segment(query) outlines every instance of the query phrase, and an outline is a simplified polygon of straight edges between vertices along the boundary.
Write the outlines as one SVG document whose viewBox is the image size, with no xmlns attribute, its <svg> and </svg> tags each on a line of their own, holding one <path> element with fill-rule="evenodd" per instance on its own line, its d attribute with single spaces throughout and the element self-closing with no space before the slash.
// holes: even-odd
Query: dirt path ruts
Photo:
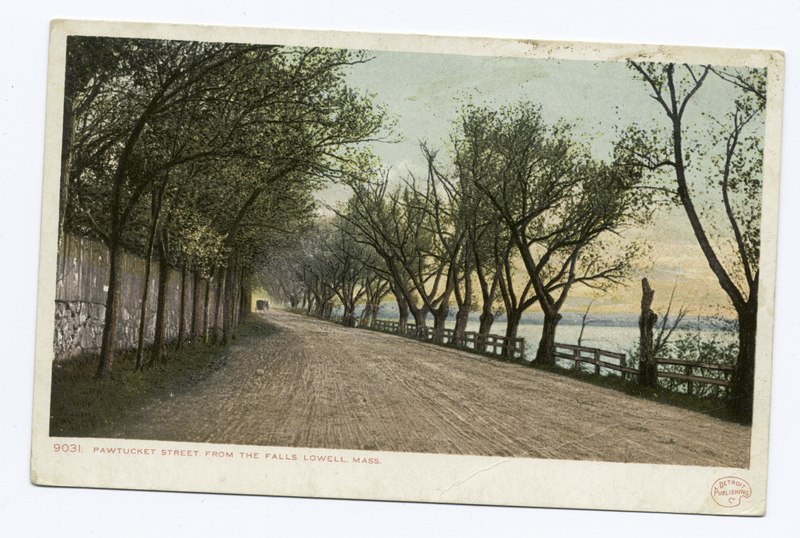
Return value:
<svg viewBox="0 0 800 538">
<path fill-rule="evenodd" d="M 697 413 L 636 398 L 562 376 L 381 333 L 351 329 L 274 309 L 262 318 L 279 330 L 267 337 L 240 342 L 230 348 L 227 364 L 184 393 L 154 402 L 127 418 L 111 437 L 219 443 L 441 453 L 741 467 L 749 466 L 750 429 Z"/>
</svg>

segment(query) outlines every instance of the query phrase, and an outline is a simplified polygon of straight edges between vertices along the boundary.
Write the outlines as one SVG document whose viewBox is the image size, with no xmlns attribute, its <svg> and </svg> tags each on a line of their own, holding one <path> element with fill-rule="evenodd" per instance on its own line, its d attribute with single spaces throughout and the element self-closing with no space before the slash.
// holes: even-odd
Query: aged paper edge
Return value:
<svg viewBox="0 0 800 538">
<path fill-rule="evenodd" d="M 51 24 L 48 76 L 43 195 L 31 464 L 31 481 L 41 485 L 255 494 L 433 502 L 740 515 L 761 515 L 765 512 L 772 343 L 775 289 L 777 222 L 784 66 L 783 52 L 771 51 L 667 46 L 425 36 L 111 22 L 57 20 Z M 66 36 L 87 35 L 258 43 L 476 55 L 618 61 L 629 59 L 768 67 L 768 78 L 762 230 L 761 289 L 750 468 L 744 469 L 537 459 L 269 447 L 87 438 L 49 438 L 50 379 L 53 355 L 52 345 L 59 196 L 60 155 Z M 261 454 L 261 459 L 220 460 L 209 457 L 151 456 L 91 454 L 96 447 L 166 450 L 226 451 Z M 714 504 L 709 492 L 714 481 L 729 475 L 746 480 L 752 487 L 752 496 L 733 509 Z M 305 462 L 312 456 L 350 458 L 363 455 L 380 458 L 381 465 L 363 467 Z M 81 454 L 53 453 L 54 442 L 81 444 Z M 263 459 L 263 453 L 278 454 L 286 459 Z"/>
</svg>

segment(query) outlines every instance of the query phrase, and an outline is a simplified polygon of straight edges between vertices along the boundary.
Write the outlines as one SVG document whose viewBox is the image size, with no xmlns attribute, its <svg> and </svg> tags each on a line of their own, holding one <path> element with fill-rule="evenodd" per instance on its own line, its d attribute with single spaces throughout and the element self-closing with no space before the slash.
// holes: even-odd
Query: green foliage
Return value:
<svg viewBox="0 0 800 538">
<path fill-rule="evenodd" d="M 641 165 L 616 154 L 613 162 L 603 162 L 591 158 L 587 147 L 576 140 L 569 125 L 563 122 L 551 125 L 543 121 L 540 107 L 529 102 L 495 109 L 466 104 L 452 134 L 455 163 L 469 207 L 476 251 L 502 269 L 499 280 L 506 311 L 521 312 L 537 302 L 547 314 L 555 317 L 575 283 L 603 290 L 629 277 L 643 251 L 642 245 L 619 240 L 625 230 L 648 223 L 653 209 L 638 188 L 642 178 Z M 525 278 L 518 276 L 520 265 L 524 268 Z M 487 238 L 483 230 L 493 230 Z M 495 254 L 491 257 L 486 256 L 487 250 Z M 522 262 L 514 264 L 515 256 Z"/>
<path fill-rule="evenodd" d="M 354 177 L 373 160 L 363 143 L 381 136 L 384 113 L 345 84 L 344 69 L 367 60 L 363 53 L 342 50 L 86 37 L 70 39 L 67 68 L 68 120 L 65 124 L 65 192 L 61 202 L 66 227 L 82 235 L 95 235 L 108 243 L 121 240 L 128 249 L 142 253 L 148 228 L 156 217 L 164 220 L 173 236 L 173 262 L 187 261 L 202 269 L 222 264 L 235 250 L 240 263 L 254 264 L 264 239 L 280 234 L 265 234 L 264 230 L 292 232 L 308 218 L 313 206 L 312 191 L 326 181 L 343 181 Z M 152 211 L 145 194 L 162 192 L 157 213 Z"/>
<path fill-rule="evenodd" d="M 674 339 L 665 341 L 657 353 L 657 358 L 689 361 L 693 363 L 732 366 L 736 365 L 739 351 L 738 336 L 738 328 L 735 321 L 719 318 L 715 328 L 700 328 L 700 322 L 695 330 L 684 330 L 677 333 Z M 727 395 L 724 388 L 696 382 L 692 391 L 695 396 L 716 398 Z M 659 378 L 658 382 L 659 386 L 670 391 L 686 392 L 686 381 L 664 378 Z M 717 370 L 693 366 L 693 374 L 714 379 L 730 380 L 730 376 Z M 637 341 L 628 352 L 630 368 L 638 368 L 639 360 L 639 345 Z M 659 365 L 659 371 L 684 374 L 686 370 L 685 366 L 677 365 Z"/>
</svg>

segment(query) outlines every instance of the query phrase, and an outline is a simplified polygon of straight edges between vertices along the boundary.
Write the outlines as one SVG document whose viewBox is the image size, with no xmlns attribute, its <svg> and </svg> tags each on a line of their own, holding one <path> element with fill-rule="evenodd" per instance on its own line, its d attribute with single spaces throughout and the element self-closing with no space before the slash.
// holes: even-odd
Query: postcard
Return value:
<svg viewBox="0 0 800 538">
<path fill-rule="evenodd" d="M 771 51 L 54 20 L 51 26 L 31 468 L 32 482 L 42 485 L 760 516 L 765 511 L 784 55 Z"/>
</svg>

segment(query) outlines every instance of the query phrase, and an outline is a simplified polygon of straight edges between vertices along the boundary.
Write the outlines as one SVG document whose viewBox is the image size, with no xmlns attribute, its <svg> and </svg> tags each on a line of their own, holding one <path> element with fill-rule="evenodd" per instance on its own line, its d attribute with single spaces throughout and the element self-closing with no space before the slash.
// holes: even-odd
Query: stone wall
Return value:
<svg viewBox="0 0 800 538">
<path fill-rule="evenodd" d="M 108 249 L 100 242 L 67 235 L 58 256 L 57 285 L 56 290 L 54 347 L 56 360 L 72 357 L 83 354 L 96 354 L 100 350 L 105 313 L 105 304 L 108 287 Z M 119 316 L 116 338 L 119 349 L 131 349 L 137 346 L 146 261 L 129 253 L 123 253 L 120 262 L 120 293 Z M 168 340 L 174 340 L 178 337 L 181 290 L 181 271 L 170 270 L 167 289 L 167 308 L 166 331 Z M 150 273 L 145 331 L 145 342 L 152 343 L 155 330 L 156 297 L 158 281 L 158 263 L 153 261 Z M 188 335 L 191 316 L 194 277 L 191 271 L 187 277 L 184 291 L 186 299 L 186 314 L 184 324 Z M 211 280 L 209 291 L 209 326 L 214 329 L 214 314 L 217 298 L 217 281 Z M 197 313 L 201 320 L 206 281 L 200 279 Z"/>
</svg>

